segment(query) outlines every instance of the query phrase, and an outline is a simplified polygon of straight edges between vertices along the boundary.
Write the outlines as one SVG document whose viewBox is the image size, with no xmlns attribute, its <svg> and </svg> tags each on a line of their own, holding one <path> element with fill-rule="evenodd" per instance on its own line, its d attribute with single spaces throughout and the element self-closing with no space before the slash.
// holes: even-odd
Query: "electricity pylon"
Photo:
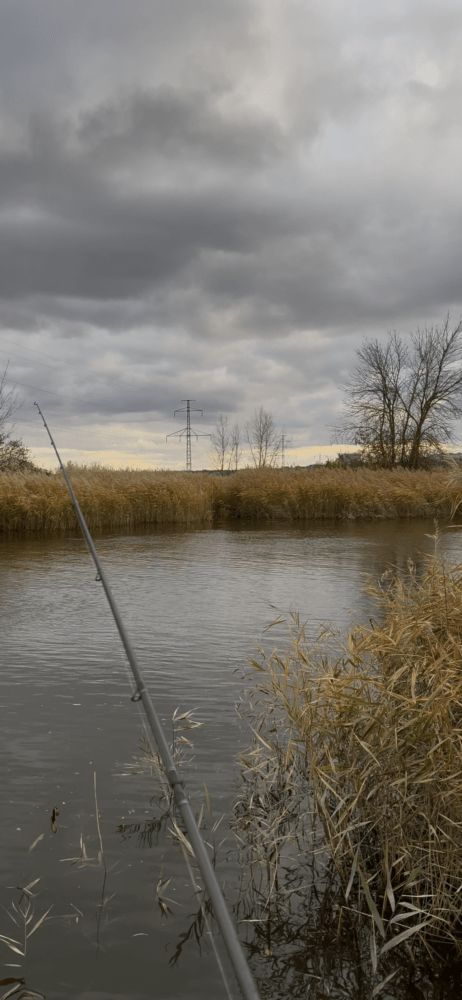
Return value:
<svg viewBox="0 0 462 1000">
<path fill-rule="evenodd" d="M 281 467 L 284 468 L 285 466 L 285 450 L 291 447 L 292 443 L 292 440 L 288 438 L 284 427 L 282 430 L 280 442 L 281 456 Z"/>
<path fill-rule="evenodd" d="M 201 409 L 192 407 L 189 405 L 197 400 L 194 399 L 184 399 L 180 401 L 187 404 L 185 407 L 179 408 L 174 411 L 174 416 L 179 412 L 186 412 L 186 427 L 176 432 L 173 432 L 166 436 L 166 442 L 170 436 L 175 436 L 180 439 L 186 436 L 186 470 L 191 472 L 191 438 L 193 434 L 197 440 L 200 437 L 211 437 L 211 434 L 201 433 L 196 431 L 191 427 L 190 416 L 191 411 L 203 413 Z"/>
</svg>

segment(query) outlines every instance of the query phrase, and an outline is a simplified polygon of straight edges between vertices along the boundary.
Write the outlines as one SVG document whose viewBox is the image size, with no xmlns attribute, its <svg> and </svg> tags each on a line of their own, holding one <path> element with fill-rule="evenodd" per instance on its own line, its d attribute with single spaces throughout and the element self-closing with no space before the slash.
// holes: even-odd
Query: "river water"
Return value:
<svg viewBox="0 0 462 1000">
<path fill-rule="evenodd" d="M 89 1000 L 197 1000 L 206 996 L 221 1000 L 226 994 L 211 948 L 187 941 L 177 964 L 170 963 L 180 937 L 188 928 L 197 905 L 181 853 L 166 831 L 158 839 L 153 833 L 155 778 L 126 769 L 139 754 L 142 723 L 137 705 L 130 701 L 133 687 L 115 627 L 83 541 L 78 537 L 4 537 L 0 543 L 2 843 L 0 867 L 0 933 L 22 943 L 19 889 L 39 880 L 29 891 L 36 911 L 29 931 L 49 907 L 53 908 L 28 941 L 26 960 L 0 940 L 0 979 L 26 976 L 27 986 L 51 998 Z M 215 819 L 223 815 L 222 830 L 235 793 L 233 758 L 250 740 L 249 731 L 234 709 L 245 686 L 243 676 L 267 625 L 281 613 L 297 610 L 311 636 L 326 621 L 346 629 L 353 618 L 364 621 L 372 611 L 363 585 L 368 575 L 379 576 L 390 564 L 403 567 L 410 557 L 417 563 L 434 547 L 432 521 L 290 525 L 234 523 L 185 529 L 172 527 L 96 536 L 96 544 L 143 669 L 149 690 L 170 737 L 173 711 L 190 712 L 204 725 L 184 734 L 195 743 L 188 751 L 184 774 L 193 802 L 199 802 L 206 782 Z M 462 534 L 443 530 L 441 546 L 453 562 L 462 561 Z M 172 912 L 166 920 L 156 899 L 158 881 L 172 878 L 161 894 Z M 286 626 L 281 625 L 270 632 L 271 643 L 284 648 L 287 642 Z M 101 863 L 95 800 L 95 783 L 106 874 Z M 220 879 L 228 878 L 226 852 L 217 858 Z M 58 809 L 54 833 L 51 826 L 52 809 Z"/>
</svg>

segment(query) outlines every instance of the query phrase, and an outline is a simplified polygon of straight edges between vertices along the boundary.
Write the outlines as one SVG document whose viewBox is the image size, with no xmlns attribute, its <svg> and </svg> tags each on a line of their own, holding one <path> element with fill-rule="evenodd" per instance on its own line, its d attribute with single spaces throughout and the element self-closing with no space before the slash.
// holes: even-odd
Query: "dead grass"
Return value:
<svg viewBox="0 0 462 1000">
<path fill-rule="evenodd" d="M 340 656 L 337 638 L 326 632 L 313 647 L 307 642 L 304 630 L 292 621 L 290 650 L 282 657 L 274 653 L 253 663 L 260 679 L 252 698 L 260 713 L 254 724 L 260 749 L 266 746 L 263 763 L 243 754 L 241 768 L 255 784 L 255 769 L 259 769 L 262 783 L 271 760 L 276 769 L 285 745 L 291 770 L 304 777 L 324 833 L 324 845 L 334 862 L 343 887 L 345 912 L 367 915 L 371 925 L 371 955 L 375 971 L 385 952 L 416 935 L 425 941 L 450 941 L 462 953 L 462 566 L 448 567 L 436 556 L 429 560 L 420 579 L 411 563 L 406 577 L 390 575 L 374 588 L 380 621 L 354 628 Z"/>
<path fill-rule="evenodd" d="M 220 518 L 290 520 L 332 518 L 348 520 L 448 515 L 462 493 L 458 481 L 448 487 L 448 473 L 443 470 L 411 472 L 404 470 L 343 470 L 318 468 L 307 470 L 246 469 L 229 476 L 153 471 L 118 471 L 97 467 L 69 467 L 72 483 L 90 529 L 128 527 L 140 524 L 179 523 L 188 524 Z M 0 525 L 3 530 L 45 530 L 53 532 L 77 528 L 77 521 L 61 474 L 3 473 L 0 477 Z"/>
</svg>

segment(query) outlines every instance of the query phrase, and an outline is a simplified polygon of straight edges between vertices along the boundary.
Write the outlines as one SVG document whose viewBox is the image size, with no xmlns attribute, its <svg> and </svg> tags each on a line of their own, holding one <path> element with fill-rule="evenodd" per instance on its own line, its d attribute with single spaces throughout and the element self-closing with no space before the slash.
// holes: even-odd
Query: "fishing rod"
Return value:
<svg viewBox="0 0 462 1000">
<path fill-rule="evenodd" d="M 131 701 L 142 701 L 147 720 L 156 742 L 168 782 L 173 792 L 176 804 L 180 812 L 209 896 L 217 922 L 223 937 L 232 966 L 244 1000 L 261 1000 L 230 916 L 184 789 L 184 783 L 177 771 L 162 727 L 147 689 L 135 654 L 85 520 L 49 428 L 39 405 L 35 403 L 54 449 L 70 495 L 84 538 L 97 571 L 96 580 L 102 584 L 136 683 L 136 689 Z"/>
</svg>

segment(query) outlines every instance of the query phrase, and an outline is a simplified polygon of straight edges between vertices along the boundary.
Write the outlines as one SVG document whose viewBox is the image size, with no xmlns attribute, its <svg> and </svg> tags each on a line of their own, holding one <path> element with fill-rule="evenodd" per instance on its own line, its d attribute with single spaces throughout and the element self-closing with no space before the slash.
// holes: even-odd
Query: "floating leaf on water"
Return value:
<svg viewBox="0 0 462 1000">
<path fill-rule="evenodd" d="M 0 1000 L 5 1000 L 12 995 L 18 991 L 25 982 L 24 978 L 8 977 L 0 981 L 0 985 L 6 985 L 15 984 L 12 989 L 3 994 Z"/>
<path fill-rule="evenodd" d="M 28 853 L 30 853 L 44 837 L 44 835 L 42 832 L 30 846 L 28 850 Z"/>
<path fill-rule="evenodd" d="M 24 952 L 18 946 L 21 944 L 13 939 L 9 939 L 7 936 L 0 935 L 0 941 L 3 941 L 11 950 L 20 955 L 24 958 Z"/>
<path fill-rule="evenodd" d="M 17 925 L 15 926 L 19 926 L 18 922 L 10 912 L 7 908 L 2 905 L 2 910 L 3 908 L 13 922 Z M 15 910 L 17 912 L 16 907 Z M 13 905 L 14 907 L 14 902 Z"/>
<path fill-rule="evenodd" d="M 52 907 L 52 905 L 39 919 L 35 924 L 31 931 L 27 933 L 27 937 L 28 939 L 45 920 Z"/>
<path fill-rule="evenodd" d="M 27 989 L 17 996 L 17 1000 L 46 1000 L 45 995 L 40 993 L 32 990 Z"/>
<path fill-rule="evenodd" d="M 24 893 L 28 895 L 36 895 L 31 893 L 31 889 L 40 881 L 40 877 L 30 883 L 25 887 L 20 886 L 16 887 L 19 889 Z"/>
<path fill-rule="evenodd" d="M 24 978 L 20 980 L 10 980 L 11 982 L 15 982 L 16 984 L 12 989 L 3 994 L 0 1000 L 5 1000 L 15 994 L 24 982 Z M 5 984 L 9 980 L 4 980 Z"/>
</svg>

